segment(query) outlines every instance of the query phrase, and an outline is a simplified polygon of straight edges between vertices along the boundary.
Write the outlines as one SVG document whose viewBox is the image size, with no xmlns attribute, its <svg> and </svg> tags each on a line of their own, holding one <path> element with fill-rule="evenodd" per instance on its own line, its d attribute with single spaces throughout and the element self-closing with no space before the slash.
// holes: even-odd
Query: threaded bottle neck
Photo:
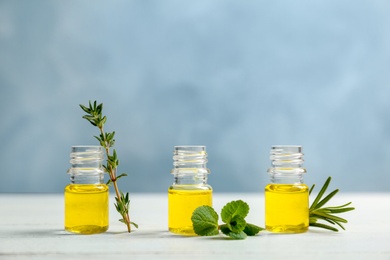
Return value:
<svg viewBox="0 0 390 260">
<path fill-rule="evenodd" d="M 99 146 L 72 146 L 70 157 L 71 168 L 67 172 L 70 176 L 70 180 L 72 184 L 100 184 L 104 182 L 104 172 L 102 164 L 104 158 L 103 151 L 103 147 Z"/>
<path fill-rule="evenodd" d="M 173 156 L 173 164 L 175 169 L 186 168 L 206 168 L 206 165 L 208 161 L 207 158 L 206 147 L 204 146 L 176 146 L 174 147 Z"/>
<path fill-rule="evenodd" d="M 174 168 L 170 171 L 174 176 L 175 184 L 207 184 L 207 175 L 211 172 L 207 167 L 207 154 L 205 146 L 175 146 L 173 153 L 173 164 Z"/>
<path fill-rule="evenodd" d="M 272 146 L 270 154 L 271 163 L 272 167 L 268 169 L 268 173 L 271 175 L 271 183 L 283 183 L 287 184 L 294 183 L 303 183 L 303 174 L 306 174 L 306 169 L 302 167 L 304 161 L 303 159 L 302 146 Z"/>
</svg>

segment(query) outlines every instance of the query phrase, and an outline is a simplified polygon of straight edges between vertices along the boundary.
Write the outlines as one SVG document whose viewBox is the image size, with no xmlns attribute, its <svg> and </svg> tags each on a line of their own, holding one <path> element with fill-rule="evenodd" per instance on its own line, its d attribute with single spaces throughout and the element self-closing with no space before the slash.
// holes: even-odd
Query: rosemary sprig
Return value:
<svg viewBox="0 0 390 260">
<path fill-rule="evenodd" d="M 328 194 L 323 200 L 322 197 L 326 191 L 328 187 L 332 177 L 328 177 L 326 181 L 315 199 L 311 205 L 309 209 L 309 226 L 327 229 L 333 231 L 338 232 L 338 229 L 332 226 L 325 224 L 316 222 L 319 220 L 323 220 L 333 225 L 336 225 L 345 230 L 345 229 L 342 223 L 347 223 L 346 219 L 333 215 L 346 212 L 351 211 L 355 209 L 354 207 L 347 207 L 352 203 L 350 202 L 343 205 L 330 207 L 323 207 L 334 195 L 338 193 L 339 190 L 337 189 Z M 316 185 L 313 184 L 309 192 L 309 196 Z"/>
<path fill-rule="evenodd" d="M 116 195 L 115 199 L 117 203 L 114 203 L 115 207 L 122 217 L 119 221 L 123 222 L 127 227 L 128 232 L 131 232 L 131 224 L 138 228 L 138 225 L 135 223 L 130 221 L 129 212 L 130 201 L 128 193 L 124 194 L 123 192 L 118 189 L 117 180 L 127 175 L 125 172 L 117 176 L 116 174 L 119 163 L 117 156 L 116 150 L 114 148 L 112 154 L 110 154 L 110 148 L 114 147 L 115 141 L 115 131 L 111 132 L 104 132 L 104 126 L 107 120 L 107 117 L 102 115 L 103 104 L 96 105 L 98 104 L 95 100 L 93 104 L 89 100 L 89 107 L 79 104 L 83 111 L 88 114 L 81 117 L 88 121 L 94 126 L 98 127 L 100 131 L 100 136 L 94 136 L 105 149 L 107 158 L 107 164 L 103 166 L 105 170 L 109 175 L 110 179 L 108 180 L 107 185 L 113 185 L 115 190 Z"/>
</svg>

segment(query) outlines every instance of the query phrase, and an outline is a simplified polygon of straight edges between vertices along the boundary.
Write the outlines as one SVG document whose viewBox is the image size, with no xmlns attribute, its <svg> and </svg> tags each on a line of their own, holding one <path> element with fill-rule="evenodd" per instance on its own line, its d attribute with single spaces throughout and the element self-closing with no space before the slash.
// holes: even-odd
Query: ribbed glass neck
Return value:
<svg viewBox="0 0 390 260">
<path fill-rule="evenodd" d="M 202 174 L 204 175 L 198 174 L 196 175 L 175 175 L 174 178 L 174 184 L 179 185 L 192 185 L 207 184 L 207 174 Z"/>
<path fill-rule="evenodd" d="M 175 146 L 173 153 L 173 164 L 174 168 L 170 171 L 174 176 L 175 184 L 203 184 L 207 183 L 207 175 L 211 172 L 207 167 L 207 155 L 205 146 Z"/>
<path fill-rule="evenodd" d="M 103 147 L 99 146 L 73 146 L 70 154 L 70 158 L 71 168 L 67 172 L 70 176 L 70 182 L 73 184 L 100 184 L 104 182 L 104 171 L 102 166 L 103 158 L 104 158 L 103 151 Z"/>
<path fill-rule="evenodd" d="M 173 156 L 173 164 L 175 169 L 188 168 L 206 168 L 206 165 L 208 161 L 207 158 L 206 147 L 204 146 L 176 146 L 174 147 Z"/>
<path fill-rule="evenodd" d="M 270 174 L 272 183 L 290 184 L 297 183 L 303 183 L 303 176 L 306 172 L 306 169 L 302 167 L 303 165 L 303 155 L 301 146 L 272 146 L 270 154 L 271 163 L 272 167 L 268 169 L 268 173 Z"/>
</svg>

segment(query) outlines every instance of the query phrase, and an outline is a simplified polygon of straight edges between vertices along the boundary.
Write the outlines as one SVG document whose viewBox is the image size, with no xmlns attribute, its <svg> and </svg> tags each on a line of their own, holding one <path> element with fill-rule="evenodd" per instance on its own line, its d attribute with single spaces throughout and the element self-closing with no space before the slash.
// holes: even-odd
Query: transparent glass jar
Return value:
<svg viewBox="0 0 390 260">
<path fill-rule="evenodd" d="M 207 175 L 211 172 L 206 166 L 208 161 L 207 159 L 206 146 L 174 146 L 173 161 L 174 168 L 170 171 L 174 176 L 174 182 L 168 189 L 168 226 L 170 232 L 183 235 L 196 235 L 193 230 L 191 218 L 193 212 L 197 207 L 205 205 L 212 206 L 212 187 L 207 184 Z"/>
<path fill-rule="evenodd" d="M 309 203 L 308 186 L 303 183 L 303 175 L 307 172 L 303 165 L 303 155 L 301 146 L 272 146 L 270 154 L 270 158 L 272 161 L 272 167 L 267 170 L 270 175 L 270 183 L 265 188 L 265 225 L 267 230 L 271 232 L 284 233 L 301 233 L 308 230 L 309 222 Z"/>
<path fill-rule="evenodd" d="M 65 230 L 73 233 L 86 234 L 92 234 L 105 232 L 108 228 L 109 222 L 109 187 L 104 183 L 104 171 L 102 166 L 102 162 L 104 157 L 103 152 L 103 147 L 99 146 L 73 146 L 70 156 L 71 167 L 67 173 L 70 174 L 70 184 L 66 186 L 64 191 L 65 203 Z"/>
</svg>

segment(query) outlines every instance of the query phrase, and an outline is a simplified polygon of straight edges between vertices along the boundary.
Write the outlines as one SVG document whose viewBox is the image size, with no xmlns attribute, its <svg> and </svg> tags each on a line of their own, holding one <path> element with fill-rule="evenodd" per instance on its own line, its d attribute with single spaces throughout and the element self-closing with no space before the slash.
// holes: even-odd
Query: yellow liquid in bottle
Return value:
<svg viewBox="0 0 390 260">
<path fill-rule="evenodd" d="M 193 230 L 193 227 L 191 219 L 193 211 L 200 206 L 207 205 L 212 206 L 212 189 L 204 190 L 177 190 L 170 188 L 168 191 L 168 223 L 169 231 L 173 233 L 184 235 L 196 235 Z"/>
<path fill-rule="evenodd" d="M 99 184 L 95 185 L 91 184 L 71 184 L 65 187 L 65 230 L 70 232 L 82 234 L 92 234 L 105 232 L 108 228 L 109 211 L 108 204 L 109 199 L 108 186 L 104 184 Z"/>
<path fill-rule="evenodd" d="M 268 184 L 265 188 L 265 220 L 266 230 L 279 233 L 300 233 L 308 231 L 309 221 L 309 205 L 308 186 L 304 184 Z"/>
</svg>

